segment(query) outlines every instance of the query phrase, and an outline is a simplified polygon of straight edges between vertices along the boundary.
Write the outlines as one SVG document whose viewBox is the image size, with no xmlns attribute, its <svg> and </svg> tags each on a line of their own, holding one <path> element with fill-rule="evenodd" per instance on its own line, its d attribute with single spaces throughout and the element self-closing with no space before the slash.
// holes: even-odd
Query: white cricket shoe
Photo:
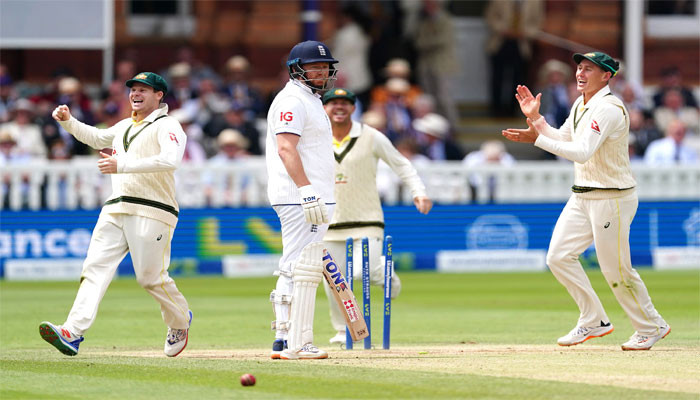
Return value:
<svg viewBox="0 0 700 400">
<path fill-rule="evenodd" d="M 649 350 L 655 343 L 664 338 L 669 334 L 671 330 L 670 325 L 668 325 L 659 328 L 659 333 L 655 335 L 645 335 L 635 332 L 630 338 L 630 339 L 621 346 L 623 351 L 638 350 Z"/>
<path fill-rule="evenodd" d="M 582 343 L 592 338 L 598 338 L 610 334 L 615 329 L 611 323 L 604 324 L 601 320 L 601 325 L 596 327 L 590 327 L 578 326 L 574 328 L 566 335 L 557 340 L 558 345 L 563 346 L 570 346 Z"/>
<path fill-rule="evenodd" d="M 284 349 L 280 355 L 280 359 L 288 360 L 307 359 L 324 359 L 328 358 L 328 353 L 325 351 L 318 348 L 311 343 L 304 344 L 299 351 L 295 352 L 288 349 Z"/>
<path fill-rule="evenodd" d="M 334 336 L 329 340 L 330 344 L 338 344 L 342 345 L 346 343 L 346 332 L 344 331 L 338 331 L 336 335 Z"/>
<path fill-rule="evenodd" d="M 193 312 L 189 311 L 189 320 L 187 329 L 178 329 L 168 328 L 168 331 L 164 347 L 164 352 L 166 356 L 171 357 L 175 357 L 181 353 L 185 348 L 187 344 L 188 340 L 188 336 L 189 326 L 191 325 L 192 317 L 192 313 Z"/>
</svg>

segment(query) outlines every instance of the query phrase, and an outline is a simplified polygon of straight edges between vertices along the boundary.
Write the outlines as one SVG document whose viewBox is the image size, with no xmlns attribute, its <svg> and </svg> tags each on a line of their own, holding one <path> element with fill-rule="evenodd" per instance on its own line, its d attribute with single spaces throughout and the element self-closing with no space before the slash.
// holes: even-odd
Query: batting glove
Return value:
<svg viewBox="0 0 700 400">
<path fill-rule="evenodd" d="M 299 189 L 301 197 L 301 204 L 303 208 L 306 221 L 312 224 L 319 225 L 324 223 L 328 223 L 328 213 L 325 204 L 321 202 L 321 199 L 315 192 L 311 184 L 301 187 Z"/>
</svg>

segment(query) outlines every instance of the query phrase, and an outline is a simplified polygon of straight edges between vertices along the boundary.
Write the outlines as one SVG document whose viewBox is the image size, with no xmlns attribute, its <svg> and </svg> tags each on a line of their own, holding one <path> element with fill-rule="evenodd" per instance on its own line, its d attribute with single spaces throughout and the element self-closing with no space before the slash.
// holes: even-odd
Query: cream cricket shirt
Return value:
<svg viewBox="0 0 700 400">
<path fill-rule="evenodd" d="M 168 105 L 162 105 L 142 121 L 137 123 L 130 118 L 124 119 L 108 129 L 99 129 L 85 124 L 72 117 L 69 121 L 60 122 L 64 128 L 82 142 L 96 149 L 112 148 L 117 161 L 118 173 L 112 175 L 112 193 L 102 210 L 109 213 L 120 213 L 142 216 L 155 219 L 175 227 L 178 219 L 179 209 L 175 196 L 174 172 L 182 160 L 186 142 L 186 136 L 179 123 L 174 119 L 167 116 Z"/>
<path fill-rule="evenodd" d="M 353 121 L 349 134 L 349 140 L 343 140 L 335 151 L 335 193 L 337 202 L 328 232 L 324 235 L 324 240 L 344 240 L 349 236 L 356 238 L 365 236 L 382 238 L 384 226 L 383 213 L 377 188 L 376 180 L 378 159 L 387 163 L 409 189 L 413 197 L 426 196 L 425 187 L 409 160 L 402 156 L 385 135 L 370 126 Z"/>
<path fill-rule="evenodd" d="M 287 172 L 278 153 L 277 134 L 288 133 L 300 136 L 297 148 L 306 174 L 317 194 L 327 204 L 335 204 L 333 186 L 334 163 L 332 141 L 332 131 L 330 121 L 323 108 L 320 96 L 313 94 L 311 90 L 295 80 L 290 80 L 275 98 L 267 115 L 266 159 L 268 178 L 268 197 L 272 206 L 281 205 L 300 205 L 300 196 L 297 187 Z"/>
<path fill-rule="evenodd" d="M 628 113 L 621 100 L 611 94 L 609 87 L 605 86 L 599 91 L 584 105 L 582 95 L 575 101 L 569 116 L 561 129 L 553 129 L 542 117 L 533 123 L 539 134 L 534 145 L 549 152 L 574 161 L 575 171 L 574 185 L 581 188 L 618 189 L 627 189 L 635 187 L 636 182 L 631 172 L 628 147 L 629 121 Z"/>
</svg>

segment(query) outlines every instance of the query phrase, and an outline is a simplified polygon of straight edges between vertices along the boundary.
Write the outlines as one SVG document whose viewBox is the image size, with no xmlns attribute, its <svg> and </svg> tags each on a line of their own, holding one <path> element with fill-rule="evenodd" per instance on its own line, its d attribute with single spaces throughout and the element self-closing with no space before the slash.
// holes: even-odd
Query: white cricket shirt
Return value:
<svg viewBox="0 0 700 400">
<path fill-rule="evenodd" d="M 275 98 L 268 112 L 267 119 L 266 157 L 268 179 L 268 197 L 271 205 L 300 205 L 300 195 L 297 187 L 289 175 L 278 153 L 277 134 L 288 133 L 300 136 L 297 148 L 306 174 L 318 196 L 327 204 L 335 204 L 333 191 L 334 185 L 334 163 L 331 123 L 322 105 L 321 98 L 296 80 L 290 80 Z"/>
<path fill-rule="evenodd" d="M 637 186 L 631 171 L 628 148 L 629 124 L 629 115 L 621 100 L 611 94 L 609 87 L 605 86 L 600 90 L 584 105 L 582 95 L 575 101 L 569 116 L 560 129 L 553 129 L 542 117 L 533 123 L 539 134 L 534 146 L 573 161 L 575 170 L 574 185 L 585 188 L 612 189 L 628 189 Z"/>
</svg>

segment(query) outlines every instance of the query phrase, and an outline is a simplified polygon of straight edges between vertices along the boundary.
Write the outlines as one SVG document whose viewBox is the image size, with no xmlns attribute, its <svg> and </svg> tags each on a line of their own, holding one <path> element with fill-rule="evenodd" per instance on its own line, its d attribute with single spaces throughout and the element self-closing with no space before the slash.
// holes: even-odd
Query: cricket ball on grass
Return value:
<svg viewBox="0 0 700 400">
<path fill-rule="evenodd" d="M 245 374 L 240 377 L 241 385 L 244 386 L 251 386 L 255 385 L 256 380 L 254 376 L 251 374 Z"/>
</svg>

